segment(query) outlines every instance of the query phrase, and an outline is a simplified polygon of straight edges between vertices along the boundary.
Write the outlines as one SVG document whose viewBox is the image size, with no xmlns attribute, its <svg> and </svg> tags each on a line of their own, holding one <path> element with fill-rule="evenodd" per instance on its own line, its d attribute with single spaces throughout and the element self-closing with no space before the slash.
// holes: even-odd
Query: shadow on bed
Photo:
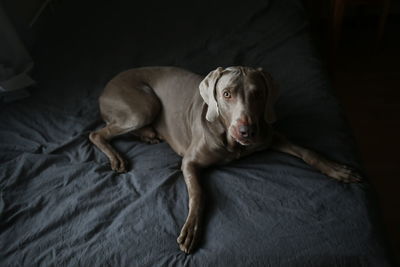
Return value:
<svg viewBox="0 0 400 267">
<path fill-rule="evenodd" d="M 143 144 L 127 136 L 112 142 L 133 167 L 129 172 L 119 175 L 109 170 L 108 159 L 90 144 L 86 134 L 100 126 L 97 99 L 106 82 L 117 73 L 128 68 L 153 65 L 169 65 L 182 67 L 203 74 L 219 66 L 243 65 L 262 67 L 270 72 L 280 85 L 281 95 L 276 108 L 280 119 L 276 127 L 294 141 L 342 163 L 361 168 L 353 139 L 334 96 L 322 63 L 314 51 L 301 0 L 241 2 L 210 1 L 195 3 L 141 3 L 122 1 L 101 1 L 91 2 L 65 1 L 59 4 L 57 15 L 51 18 L 37 40 L 33 54 L 35 62 L 34 77 L 38 84 L 29 98 L 1 106 L 0 135 L 1 220 L 0 265 L 5 266 L 25 265 L 88 266 L 391 266 L 374 212 L 369 184 L 341 184 L 327 178 L 296 158 L 277 152 L 263 151 L 224 166 L 212 168 L 203 173 L 203 182 L 206 193 L 206 212 L 203 235 L 199 249 L 193 255 L 186 255 L 179 250 L 175 238 L 187 215 L 187 193 L 180 169 L 180 158 L 164 143 L 153 145 Z"/>
</svg>

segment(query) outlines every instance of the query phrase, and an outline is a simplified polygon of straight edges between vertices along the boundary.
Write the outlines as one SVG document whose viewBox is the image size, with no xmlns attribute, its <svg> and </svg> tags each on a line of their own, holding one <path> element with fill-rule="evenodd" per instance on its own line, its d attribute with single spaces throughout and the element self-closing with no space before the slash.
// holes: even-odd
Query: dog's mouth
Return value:
<svg viewBox="0 0 400 267">
<path fill-rule="evenodd" d="M 248 146 L 252 144 L 252 142 L 250 140 L 244 139 L 235 138 L 235 141 L 240 144 L 244 146 Z"/>
<path fill-rule="evenodd" d="M 251 145 L 253 142 L 254 141 L 250 138 L 245 138 L 241 136 L 236 128 L 237 127 L 231 127 L 230 131 L 230 135 L 235 141 L 241 145 L 246 146 Z"/>
</svg>

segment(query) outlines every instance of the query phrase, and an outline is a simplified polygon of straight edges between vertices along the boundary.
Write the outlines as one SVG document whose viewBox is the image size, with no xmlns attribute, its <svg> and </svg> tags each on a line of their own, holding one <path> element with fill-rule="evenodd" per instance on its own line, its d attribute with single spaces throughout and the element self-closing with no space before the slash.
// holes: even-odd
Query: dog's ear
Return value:
<svg viewBox="0 0 400 267">
<path fill-rule="evenodd" d="M 218 105 L 215 96 L 216 86 L 217 82 L 221 76 L 223 71 L 223 67 L 218 67 L 217 69 L 209 73 L 201 82 L 199 86 L 200 94 L 203 99 L 208 106 L 207 114 L 206 115 L 206 119 L 211 122 L 215 121 L 215 120 L 219 115 Z"/>
<path fill-rule="evenodd" d="M 267 95 L 267 100 L 265 108 L 264 117 L 265 121 L 270 124 L 274 123 L 276 120 L 276 116 L 274 108 L 274 105 L 278 96 L 278 88 L 272 77 L 269 73 L 265 71 L 261 68 L 257 68 L 258 72 L 259 71 L 263 78 L 265 82 Z"/>
</svg>

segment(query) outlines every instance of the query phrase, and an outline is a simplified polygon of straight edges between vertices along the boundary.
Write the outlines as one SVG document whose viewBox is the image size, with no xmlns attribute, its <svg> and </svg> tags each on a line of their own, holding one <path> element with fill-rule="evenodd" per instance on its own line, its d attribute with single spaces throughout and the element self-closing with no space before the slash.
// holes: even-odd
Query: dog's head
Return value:
<svg viewBox="0 0 400 267">
<path fill-rule="evenodd" d="M 242 145 L 249 145 L 255 143 L 261 133 L 261 129 L 267 124 L 272 124 L 276 119 L 273 106 L 277 95 L 277 90 L 270 75 L 261 69 L 256 69 L 238 66 L 224 69 L 220 67 L 210 73 L 204 78 L 199 87 L 201 96 L 208 106 L 206 117 L 208 121 L 212 122 L 219 118 L 228 130 L 229 136 Z"/>
</svg>

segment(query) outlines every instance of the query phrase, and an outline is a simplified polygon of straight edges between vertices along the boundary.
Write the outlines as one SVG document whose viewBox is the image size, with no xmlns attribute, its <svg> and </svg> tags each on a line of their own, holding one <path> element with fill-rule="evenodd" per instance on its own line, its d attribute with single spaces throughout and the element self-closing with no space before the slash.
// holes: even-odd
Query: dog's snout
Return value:
<svg viewBox="0 0 400 267">
<path fill-rule="evenodd" d="M 239 131 L 242 137 L 246 137 L 247 138 L 249 134 L 249 129 L 248 129 L 249 127 L 245 125 L 243 125 L 239 127 Z"/>
<path fill-rule="evenodd" d="M 239 127 L 239 133 L 240 133 L 242 137 L 247 138 L 254 137 L 255 131 L 254 132 L 254 127 L 250 125 L 242 125 L 240 126 Z"/>
</svg>

